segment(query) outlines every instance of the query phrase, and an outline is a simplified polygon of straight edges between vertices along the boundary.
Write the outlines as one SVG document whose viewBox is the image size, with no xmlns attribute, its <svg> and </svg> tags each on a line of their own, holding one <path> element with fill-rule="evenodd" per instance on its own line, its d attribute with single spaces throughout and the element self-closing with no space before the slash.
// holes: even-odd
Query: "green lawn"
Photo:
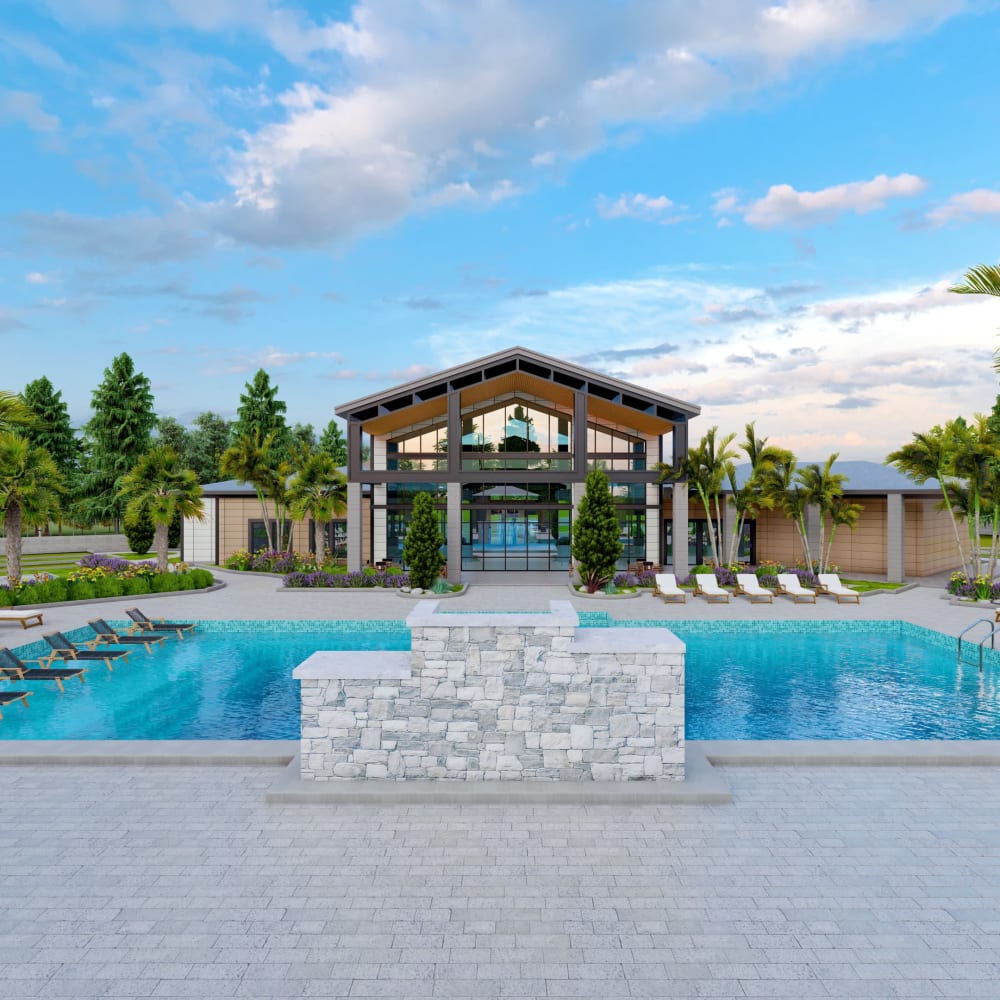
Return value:
<svg viewBox="0 0 1000 1000">
<path fill-rule="evenodd" d="M 23 554 L 21 567 L 22 575 L 31 575 L 44 572 L 59 577 L 64 577 L 77 568 L 79 560 L 90 553 L 83 551 L 73 552 Z M 112 553 L 115 557 L 137 561 L 155 561 L 155 554 L 137 555 L 133 553 Z M 0 554 L 0 577 L 6 573 L 6 557 Z M 175 564 L 181 561 L 179 555 L 170 556 L 169 562 Z"/>
<path fill-rule="evenodd" d="M 902 588 L 906 584 L 900 583 L 884 582 L 865 580 L 848 580 L 846 579 L 841 581 L 845 586 L 863 593 L 878 590 L 896 590 Z"/>
</svg>

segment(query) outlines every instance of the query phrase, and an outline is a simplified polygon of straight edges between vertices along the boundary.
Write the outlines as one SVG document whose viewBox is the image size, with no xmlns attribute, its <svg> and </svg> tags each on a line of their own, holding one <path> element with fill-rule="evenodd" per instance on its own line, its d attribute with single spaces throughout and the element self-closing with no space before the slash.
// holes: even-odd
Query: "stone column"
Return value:
<svg viewBox="0 0 1000 1000">
<path fill-rule="evenodd" d="M 674 483 L 672 499 L 672 550 L 673 570 L 679 581 L 687 576 L 689 572 L 688 553 L 688 487 L 686 483 Z"/>
<path fill-rule="evenodd" d="M 902 494 L 887 494 L 887 559 L 886 572 L 889 582 L 902 582 L 905 574 L 905 508 Z"/>
<path fill-rule="evenodd" d="M 361 570 L 363 562 L 362 555 L 362 491 L 360 482 L 348 482 L 347 487 L 347 567 L 349 572 L 357 572 Z"/>
<path fill-rule="evenodd" d="M 447 487 L 447 519 L 446 523 L 447 547 L 447 561 L 448 579 L 451 584 L 461 583 L 462 548 L 462 499 L 461 484 L 457 482 L 448 482 Z"/>
<path fill-rule="evenodd" d="M 660 564 L 660 540 L 662 513 L 660 502 L 661 494 L 661 486 L 657 483 L 646 483 L 646 550 L 645 559 L 656 564 Z"/>
</svg>

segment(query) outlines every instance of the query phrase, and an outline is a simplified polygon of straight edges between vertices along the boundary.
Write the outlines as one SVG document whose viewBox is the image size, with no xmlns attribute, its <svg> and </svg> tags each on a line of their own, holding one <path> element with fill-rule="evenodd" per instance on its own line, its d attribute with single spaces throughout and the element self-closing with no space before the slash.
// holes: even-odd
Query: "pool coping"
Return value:
<svg viewBox="0 0 1000 1000">
<path fill-rule="evenodd" d="M 933 741 L 815 740 L 791 741 L 687 741 L 686 778 L 681 782 L 651 780 L 628 782 L 494 782 L 355 780 L 320 782 L 300 780 L 298 740 L 184 740 L 172 741 L 0 740 L 0 767 L 35 765 L 62 766 L 262 766 L 282 768 L 263 795 L 267 803 L 277 805 L 547 805 L 732 805 L 733 795 L 721 768 L 735 766 L 799 766 L 1000 767 L 1000 740 Z"/>
</svg>

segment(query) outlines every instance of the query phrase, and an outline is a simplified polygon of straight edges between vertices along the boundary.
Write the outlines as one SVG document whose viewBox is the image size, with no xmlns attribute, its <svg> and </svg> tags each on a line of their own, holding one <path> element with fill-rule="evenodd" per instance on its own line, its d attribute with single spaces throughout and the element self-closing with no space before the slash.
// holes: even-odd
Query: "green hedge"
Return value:
<svg viewBox="0 0 1000 1000">
<path fill-rule="evenodd" d="M 68 601 L 86 601 L 101 597 L 116 597 L 201 589 L 211 586 L 215 582 L 211 572 L 201 569 L 194 569 L 186 572 L 158 574 L 150 578 L 142 577 L 124 578 L 111 575 L 95 580 L 81 580 L 69 581 L 60 578 L 39 583 L 27 584 L 13 590 L 0 586 L 0 607 L 47 604 Z"/>
</svg>

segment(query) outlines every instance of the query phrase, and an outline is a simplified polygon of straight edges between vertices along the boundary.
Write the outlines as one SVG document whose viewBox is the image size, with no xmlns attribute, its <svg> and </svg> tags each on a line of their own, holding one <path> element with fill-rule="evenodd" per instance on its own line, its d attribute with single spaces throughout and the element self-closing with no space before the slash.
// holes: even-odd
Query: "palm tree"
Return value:
<svg viewBox="0 0 1000 1000">
<path fill-rule="evenodd" d="M 274 487 L 276 461 L 272 451 L 276 436 L 272 433 L 261 439 L 258 433 L 252 432 L 240 436 L 223 454 L 219 463 L 222 474 L 252 485 L 261 505 L 268 548 L 273 551 L 277 548 L 272 533 L 266 498 L 269 490 Z"/>
<path fill-rule="evenodd" d="M 723 484 L 731 471 L 736 453 L 730 446 L 735 438 L 733 433 L 717 439 L 718 426 L 712 426 L 706 433 L 697 446 L 690 448 L 686 457 L 678 469 L 660 462 L 656 467 L 660 473 L 660 483 L 667 479 L 686 480 L 695 490 L 705 509 L 713 563 L 721 567 L 719 536 L 721 532 L 722 518 L 721 499 Z"/>
<path fill-rule="evenodd" d="M 32 410 L 19 395 L 5 391 L 0 390 L 0 431 L 14 431 L 21 427 L 27 427 L 35 424 L 36 418 Z"/>
<path fill-rule="evenodd" d="M 162 573 L 168 571 L 168 549 L 169 527 L 176 516 L 203 520 L 202 489 L 193 470 L 184 467 L 177 452 L 171 446 L 157 446 L 141 457 L 135 467 L 123 477 L 118 495 L 126 502 L 126 516 L 132 519 L 148 514 L 154 525 L 154 546 L 157 558 L 157 570 Z"/>
<path fill-rule="evenodd" d="M 750 472 L 742 487 L 737 486 L 734 466 L 727 470 L 730 496 L 729 501 L 733 506 L 737 517 L 730 535 L 727 563 L 731 565 L 737 562 L 740 541 L 747 519 L 755 520 L 762 510 L 773 507 L 773 501 L 763 490 L 763 478 L 767 471 L 773 469 L 777 462 L 793 460 L 790 452 L 767 444 L 768 438 L 756 438 L 755 423 L 751 422 L 745 425 L 746 438 L 740 445 L 750 462 Z"/>
<path fill-rule="evenodd" d="M 347 507 L 347 479 L 339 471 L 333 458 L 324 452 L 312 452 L 306 449 L 296 456 L 297 473 L 289 486 L 287 495 L 289 510 L 294 518 L 303 520 L 307 517 L 312 517 L 314 547 L 318 560 L 323 561 L 326 553 L 325 539 L 327 534 L 326 527 L 334 515 L 344 515 Z"/>
<path fill-rule="evenodd" d="M 972 267 L 966 273 L 964 283 L 952 286 L 948 291 L 959 294 L 968 294 L 1000 296 L 1000 266 L 983 264 Z M 994 368 L 1000 373 L 1000 351 L 995 354 Z"/>
<path fill-rule="evenodd" d="M 989 420 L 984 414 L 975 414 L 971 426 L 961 418 L 948 422 L 945 431 L 951 434 L 952 448 L 951 473 L 963 481 L 966 494 L 966 521 L 969 538 L 970 563 L 978 576 L 981 568 L 981 547 L 980 543 L 983 512 L 995 490 L 995 481 L 997 477 L 997 463 L 1000 458 L 1000 444 L 990 428 Z M 988 558 L 987 574 L 992 578 L 995 567 L 993 553 L 996 547 L 995 542 L 991 546 L 991 554 Z"/>
<path fill-rule="evenodd" d="M 58 512 L 60 495 L 64 490 L 62 475 L 48 451 L 40 447 L 33 447 L 25 437 L 11 431 L 1 431 L 0 436 L 0 511 L 3 515 L 6 538 L 7 579 L 9 583 L 16 585 L 21 578 L 22 526 L 45 523 Z"/>
<path fill-rule="evenodd" d="M 821 467 L 814 462 L 798 470 L 796 476 L 806 491 L 806 504 L 819 507 L 819 572 L 825 572 L 826 566 L 825 531 L 826 519 L 831 513 L 834 503 L 843 495 L 843 485 L 847 478 L 844 474 L 832 473 L 832 467 L 839 455 L 834 452 Z"/>
<path fill-rule="evenodd" d="M 829 508 L 829 514 L 831 521 L 831 527 L 826 552 L 822 557 L 821 571 L 828 569 L 831 563 L 831 557 L 835 535 L 838 527 L 845 526 L 853 531 L 863 510 L 863 505 L 849 502 L 843 496 L 833 498 Z"/>
<path fill-rule="evenodd" d="M 808 489 L 797 475 L 797 463 L 795 457 L 788 451 L 782 458 L 773 462 L 762 474 L 762 492 L 771 504 L 781 510 L 787 518 L 791 519 L 798 530 L 805 564 L 811 568 L 813 564 L 805 522 L 805 513 L 810 501 Z"/>
</svg>

